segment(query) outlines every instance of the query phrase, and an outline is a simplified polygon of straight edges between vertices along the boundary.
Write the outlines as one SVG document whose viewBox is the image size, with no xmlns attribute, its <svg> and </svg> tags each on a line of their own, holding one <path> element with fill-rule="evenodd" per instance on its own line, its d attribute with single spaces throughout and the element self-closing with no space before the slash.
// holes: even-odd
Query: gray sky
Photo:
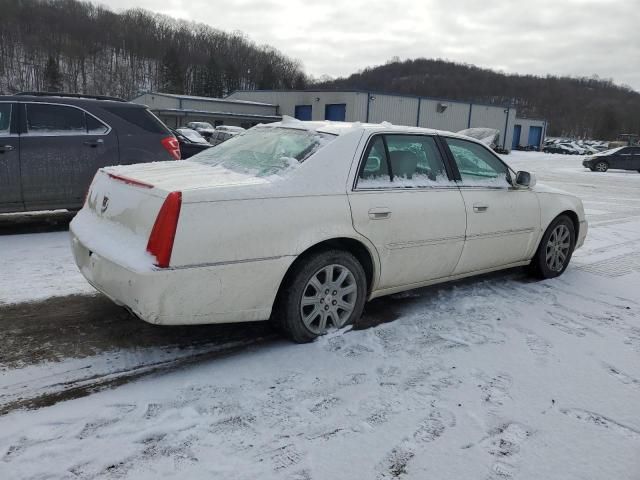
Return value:
<svg viewBox="0 0 640 480">
<path fill-rule="evenodd" d="M 139 7 L 187 20 L 202 22 L 225 31 L 241 30 L 257 43 L 271 45 L 288 55 L 301 60 L 307 73 L 314 75 L 345 76 L 365 67 L 380 64 L 394 56 L 402 59 L 420 57 L 441 58 L 514 73 L 592 76 L 596 74 L 640 91 L 640 0 L 538 0 L 527 2 L 516 0 L 322 0 L 312 2 L 308 0 L 97 0 L 117 11 L 133 7 Z"/>
</svg>

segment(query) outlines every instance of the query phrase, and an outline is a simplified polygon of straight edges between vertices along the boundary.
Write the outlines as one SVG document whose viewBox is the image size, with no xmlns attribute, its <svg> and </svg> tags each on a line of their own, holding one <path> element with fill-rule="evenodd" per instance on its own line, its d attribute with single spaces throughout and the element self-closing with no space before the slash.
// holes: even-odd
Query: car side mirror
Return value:
<svg viewBox="0 0 640 480">
<path fill-rule="evenodd" d="M 523 171 L 517 171 L 515 182 L 517 186 L 532 188 L 536 183 L 536 179 L 535 174 L 529 172 Z"/>
</svg>

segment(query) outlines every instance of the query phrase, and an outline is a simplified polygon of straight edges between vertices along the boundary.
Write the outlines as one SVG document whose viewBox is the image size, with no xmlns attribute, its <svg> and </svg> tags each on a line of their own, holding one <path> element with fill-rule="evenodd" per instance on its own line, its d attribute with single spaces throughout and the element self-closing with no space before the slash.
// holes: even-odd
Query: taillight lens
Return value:
<svg viewBox="0 0 640 480">
<path fill-rule="evenodd" d="M 162 139 L 161 142 L 162 145 L 172 157 L 175 160 L 181 160 L 181 153 L 179 143 L 177 139 L 173 136 L 169 136 Z"/>
<path fill-rule="evenodd" d="M 169 267 L 175 237 L 181 208 L 182 198 L 181 192 L 171 192 L 166 198 L 160 210 L 156 219 L 149 238 L 147 246 L 147 251 L 157 259 L 155 265 L 161 268 Z"/>
</svg>

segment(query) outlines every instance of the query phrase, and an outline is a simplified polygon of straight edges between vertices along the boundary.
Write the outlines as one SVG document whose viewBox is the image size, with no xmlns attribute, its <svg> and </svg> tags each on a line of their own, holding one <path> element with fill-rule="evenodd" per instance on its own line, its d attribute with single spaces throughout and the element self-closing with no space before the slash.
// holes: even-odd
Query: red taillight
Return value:
<svg viewBox="0 0 640 480">
<path fill-rule="evenodd" d="M 162 145 L 172 157 L 175 160 L 181 160 L 181 153 L 179 143 L 177 139 L 173 136 L 169 136 L 162 139 L 161 142 Z"/>
<path fill-rule="evenodd" d="M 156 258 L 156 266 L 162 268 L 169 267 L 175 236 L 181 208 L 182 196 L 181 192 L 171 192 L 166 198 L 157 216 L 148 241 L 147 247 L 147 251 Z"/>
</svg>

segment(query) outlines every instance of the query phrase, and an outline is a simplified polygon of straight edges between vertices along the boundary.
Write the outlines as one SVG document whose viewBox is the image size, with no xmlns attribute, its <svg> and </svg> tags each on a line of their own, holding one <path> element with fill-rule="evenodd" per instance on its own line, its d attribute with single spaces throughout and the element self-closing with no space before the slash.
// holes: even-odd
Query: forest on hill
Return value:
<svg viewBox="0 0 640 480">
<path fill-rule="evenodd" d="M 640 94 L 628 87 L 615 85 L 612 81 L 595 78 L 581 78 L 506 74 L 483 68 L 436 59 L 420 59 L 402 61 L 395 59 L 383 65 L 367 68 L 348 77 L 317 83 L 314 87 L 328 89 L 359 89 L 444 98 L 463 101 L 514 105 L 520 117 L 543 118 L 549 121 L 549 135 L 585 138 L 614 139 L 621 133 L 640 133 Z"/>
<path fill-rule="evenodd" d="M 383 65 L 370 67 L 344 78 L 314 82 L 305 73 L 300 63 L 271 47 L 254 43 L 241 32 L 228 33 L 197 23 L 180 21 L 140 9 L 133 9 L 118 13 L 90 2 L 75 0 L 0 0 L 0 95 L 26 91 L 63 91 L 116 96 L 129 99 L 142 90 L 215 97 L 221 97 L 237 89 L 303 89 L 308 86 L 325 89 L 358 89 L 514 106 L 522 117 L 543 118 L 550 122 L 550 135 L 585 138 L 614 139 L 619 133 L 640 133 L 640 93 L 605 79 L 506 74 L 474 66 L 437 59 L 392 60 Z"/>
<path fill-rule="evenodd" d="M 299 63 L 268 46 L 258 46 L 241 33 L 225 33 L 202 24 L 180 21 L 138 9 L 116 13 L 104 7 L 78 0 L 0 0 L 0 93 L 14 93 L 22 91 L 64 91 L 117 96 L 129 99 L 142 90 L 220 97 L 236 89 L 305 88 L 306 77 Z"/>
</svg>

